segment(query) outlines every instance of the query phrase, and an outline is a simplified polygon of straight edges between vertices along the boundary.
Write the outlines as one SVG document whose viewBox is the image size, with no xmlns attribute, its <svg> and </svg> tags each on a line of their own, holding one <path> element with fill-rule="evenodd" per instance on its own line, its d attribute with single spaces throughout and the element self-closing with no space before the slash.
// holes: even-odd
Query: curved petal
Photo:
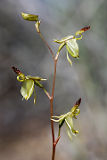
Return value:
<svg viewBox="0 0 107 160">
<path fill-rule="evenodd" d="M 76 41 L 76 39 L 71 39 L 67 41 L 66 42 L 66 46 L 67 50 L 72 57 L 77 58 L 79 57 L 79 49 L 78 45 Z"/>
<path fill-rule="evenodd" d="M 17 77 L 17 79 L 20 83 L 21 82 L 25 81 L 25 75 L 22 73 L 20 73 Z"/>
<path fill-rule="evenodd" d="M 72 62 L 70 58 L 69 59 L 68 50 L 67 52 L 67 59 L 70 65 L 72 66 Z"/>
<path fill-rule="evenodd" d="M 28 100 L 31 96 L 34 90 L 34 81 L 29 79 L 25 80 L 22 84 L 21 91 L 20 89 L 21 94 L 25 100 Z"/>
<path fill-rule="evenodd" d="M 68 117 L 65 118 L 65 122 L 67 126 L 68 130 L 67 128 L 68 131 L 67 132 L 69 137 L 70 137 L 70 133 L 76 136 L 76 134 L 80 133 L 76 130 L 74 130 L 73 122 L 72 118 L 68 116 Z"/>
<path fill-rule="evenodd" d="M 72 131 L 73 127 L 73 122 L 72 118 L 68 116 L 68 117 L 65 118 L 65 121 L 68 128 Z"/>
</svg>

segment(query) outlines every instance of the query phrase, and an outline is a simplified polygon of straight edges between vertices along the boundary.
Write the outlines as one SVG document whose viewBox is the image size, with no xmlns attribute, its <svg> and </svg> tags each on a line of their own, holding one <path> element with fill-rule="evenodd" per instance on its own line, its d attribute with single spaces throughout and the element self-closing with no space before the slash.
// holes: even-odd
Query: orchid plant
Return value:
<svg viewBox="0 0 107 160">
<path fill-rule="evenodd" d="M 40 23 L 39 16 L 25 13 L 21 13 L 23 19 L 28 21 L 32 21 L 35 23 L 35 27 L 37 32 L 40 36 L 41 38 L 48 48 L 52 56 L 52 58 L 54 62 L 54 72 L 52 86 L 52 92 L 50 93 L 48 92 L 42 83 L 42 82 L 47 80 L 46 78 L 42 78 L 37 76 L 33 76 L 27 75 L 27 76 L 14 66 L 12 67 L 13 71 L 17 74 L 17 79 L 21 84 L 21 88 L 20 92 L 22 96 L 22 99 L 29 100 L 29 99 L 32 95 L 34 92 L 34 104 L 36 104 L 36 92 L 35 88 L 38 87 L 42 89 L 47 96 L 50 102 L 50 118 L 51 122 L 52 140 L 52 160 L 55 160 L 55 154 L 56 146 L 59 140 L 60 140 L 61 134 L 60 136 L 61 129 L 64 123 L 66 124 L 67 129 L 67 133 L 70 139 L 72 139 L 72 135 L 76 135 L 79 133 L 77 129 L 76 131 L 74 128 L 73 119 L 77 119 L 78 114 L 79 116 L 80 111 L 79 107 L 81 102 L 81 98 L 78 100 L 68 113 L 60 115 L 61 116 L 54 116 L 53 113 L 53 104 L 55 87 L 56 73 L 57 64 L 60 53 L 60 52 L 64 47 L 65 45 L 66 49 L 66 54 L 68 62 L 72 65 L 71 57 L 79 59 L 79 47 L 77 41 L 82 39 L 83 35 L 84 32 L 90 29 L 90 26 L 85 27 L 79 30 L 73 35 L 67 36 L 63 38 L 60 40 L 54 40 L 55 43 L 59 44 L 59 46 L 58 50 L 55 55 L 48 43 L 44 38 L 40 30 Z M 57 139 L 55 136 L 54 129 L 54 122 L 60 123 L 59 124 L 59 128 L 58 135 Z"/>
</svg>

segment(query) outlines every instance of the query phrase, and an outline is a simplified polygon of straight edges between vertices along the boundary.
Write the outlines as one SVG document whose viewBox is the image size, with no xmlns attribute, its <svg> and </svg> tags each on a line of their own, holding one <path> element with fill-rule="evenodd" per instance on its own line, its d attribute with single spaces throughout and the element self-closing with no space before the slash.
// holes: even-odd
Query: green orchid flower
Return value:
<svg viewBox="0 0 107 160">
<path fill-rule="evenodd" d="M 55 122 L 58 122 L 59 123 L 59 127 L 58 138 L 60 136 L 60 132 L 61 128 L 65 122 L 67 129 L 67 133 L 70 139 L 72 139 L 72 135 L 76 135 L 80 132 L 79 131 L 74 129 L 73 118 L 76 119 L 78 118 L 75 116 L 78 116 L 80 112 L 80 108 L 79 110 L 78 108 L 81 102 L 81 97 L 71 109 L 70 112 L 67 113 L 59 116 L 52 116 L 52 119 L 51 120 Z"/>
<path fill-rule="evenodd" d="M 83 36 L 82 33 L 90 29 L 90 26 L 86 26 L 88 27 L 85 27 L 76 32 L 74 36 L 73 35 L 65 37 L 60 40 L 55 40 L 53 41 L 60 44 L 57 54 L 58 56 L 59 54 L 59 53 L 64 46 L 66 46 L 67 52 L 66 53 L 68 62 L 69 62 L 71 66 L 72 64 L 72 62 L 69 56 L 69 54 L 74 58 L 79 58 L 79 47 L 77 43 L 77 39 L 78 40 L 82 39 Z M 76 37 L 76 36 L 80 36 L 81 37 Z"/>
<path fill-rule="evenodd" d="M 28 76 L 30 75 L 26 76 L 16 68 L 14 67 L 12 67 L 13 71 L 17 74 L 17 80 L 22 83 L 21 90 L 20 91 L 23 98 L 23 99 L 28 100 L 32 95 L 34 92 L 34 105 L 36 102 L 36 96 L 35 85 L 41 88 L 45 91 L 45 89 L 41 83 L 39 82 L 42 81 L 48 80 L 40 77 L 38 77 Z"/>
<path fill-rule="evenodd" d="M 40 32 L 39 26 L 40 28 L 40 23 L 39 16 L 38 15 L 30 14 L 22 12 L 21 15 L 24 20 L 31 21 L 35 22 L 35 26 L 38 33 Z"/>
</svg>

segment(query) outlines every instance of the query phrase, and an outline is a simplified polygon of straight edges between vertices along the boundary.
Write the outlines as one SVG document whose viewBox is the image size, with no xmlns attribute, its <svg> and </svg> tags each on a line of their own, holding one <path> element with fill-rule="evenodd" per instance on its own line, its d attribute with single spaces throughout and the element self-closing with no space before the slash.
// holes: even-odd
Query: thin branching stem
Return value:
<svg viewBox="0 0 107 160">
<path fill-rule="evenodd" d="M 55 87 L 56 73 L 56 68 L 57 64 L 58 56 L 55 57 L 53 52 L 49 45 L 42 35 L 39 29 L 39 32 L 38 32 L 41 38 L 45 44 L 48 48 L 52 56 L 54 63 L 54 73 L 53 77 L 52 92 L 50 97 L 50 95 L 46 90 L 45 92 L 47 96 L 50 101 L 50 115 L 52 120 L 53 112 L 53 107 L 54 95 Z M 51 124 L 52 138 L 52 160 L 55 160 L 55 154 L 56 146 L 60 138 L 60 136 L 55 140 L 54 125 L 54 123 L 51 119 Z"/>
<path fill-rule="evenodd" d="M 52 57 L 54 61 L 54 54 L 51 48 L 47 42 L 44 38 L 40 31 L 40 29 L 38 33 L 45 44 L 48 48 L 52 56 Z"/>
</svg>

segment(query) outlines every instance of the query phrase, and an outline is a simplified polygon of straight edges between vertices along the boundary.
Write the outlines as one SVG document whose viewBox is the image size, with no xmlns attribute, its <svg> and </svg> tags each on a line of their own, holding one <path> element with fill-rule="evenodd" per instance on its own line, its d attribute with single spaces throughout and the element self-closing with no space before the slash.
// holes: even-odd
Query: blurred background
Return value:
<svg viewBox="0 0 107 160">
<path fill-rule="evenodd" d="M 33 105 L 33 98 L 26 102 L 22 98 L 20 94 L 20 88 L 21 84 L 16 80 L 16 76 L 12 71 L 11 66 L 15 66 L 27 75 L 41 76 L 48 79 L 48 82 L 43 83 L 50 92 L 53 73 L 53 61 L 48 49 L 44 44 L 35 30 L 34 23 L 23 20 L 20 14 L 21 12 L 25 12 L 34 14 L 38 14 L 42 22 L 41 25 L 41 30 L 45 38 L 56 53 L 58 45 L 53 43 L 53 39 L 59 39 L 65 36 L 74 34 L 78 30 L 87 25 L 91 25 L 91 30 L 87 31 L 81 41 L 78 41 L 80 49 L 80 59 L 78 60 L 72 58 L 73 64 L 71 68 L 66 58 L 65 50 L 63 50 L 59 58 L 57 69 L 56 88 L 55 92 L 54 111 L 55 116 L 68 112 L 75 103 L 78 98 L 83 98 L 80 107 L 81 112 L 77 120 L 75 120 L 75 128 L 79 129 L 79 135 L 73 138 L 72 142 L 67 138 L 66 129 L 62 128 L 61 138 L 57 146 L 56 156 L 56 160 L 106 160 L 107 158 L 107 93 L 107 41 L 107 0 L 30 0 L 0 0 L 0 160 L 51 160 L 51 141 L 50 118 L 50 108 L 48 99 L 41 89 L 36 87 L 37 97 L 37 104 Z M 57 124 L 55 124 L 55 133 L 57 137 Z"/>
</svg>

